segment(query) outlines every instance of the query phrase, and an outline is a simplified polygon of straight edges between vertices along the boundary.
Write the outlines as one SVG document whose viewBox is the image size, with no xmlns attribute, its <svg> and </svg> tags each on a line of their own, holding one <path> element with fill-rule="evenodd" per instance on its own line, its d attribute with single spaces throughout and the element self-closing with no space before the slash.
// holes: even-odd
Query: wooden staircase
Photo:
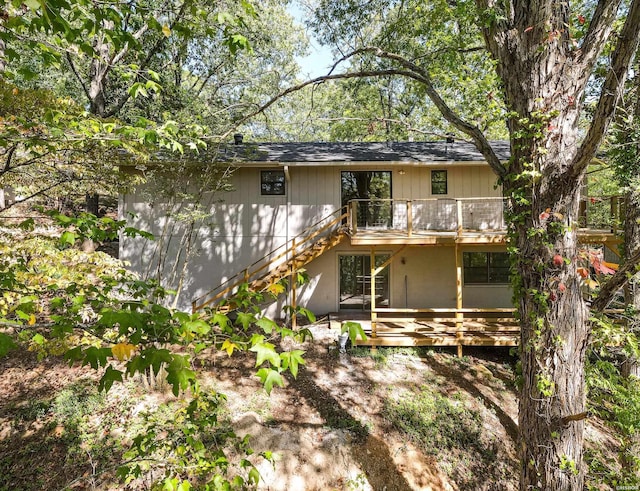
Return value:
<svg viewBox="0 0 640 491">
<path fill-rule="evenodd" d="M 193 313 L 207 307 L 211 308 L 228 298 L 243 284 L 247 284 L 250 291 L 260 292 L 268 290 L 277 291 L 271 287 L 286 277 L 293 276 L 303 267 L 326 252 L 339 244 L 348 236 L 347 219 L 348 212 L 346 206 L 320 220 L 286 243 L 267 254 L 251 265 L 208 292 L 192 301 Z M 229 310 L 229 306 L 225 306 L 225 310 Z"/>
</svg>

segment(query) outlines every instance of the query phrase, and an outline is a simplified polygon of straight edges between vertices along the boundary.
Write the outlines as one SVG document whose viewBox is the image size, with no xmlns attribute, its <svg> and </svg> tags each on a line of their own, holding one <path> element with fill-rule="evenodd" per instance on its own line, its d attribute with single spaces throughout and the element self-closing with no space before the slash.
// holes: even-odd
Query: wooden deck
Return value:
<svg viewBox="0 0 640 491">
<path fill-rule="evenodd" d="M 361 228 L 350 234 L 350 245 L 363 246 L 400 245 L 449 245 L 458 244 L 462 245 L 499 244 L 506 244 L 506 230 L 482 231 L 473 231 L 467 230 L 459 232 L 453 231 L 414 231 L 410 234 L 403 230 L 383 229 L 373 229 Z M 604 244 L 610 246 L 615 246 L 621 242 L 620 234 L 609 230 L 578 229 L 578 240 L 584 244 Z"/>
<path fill-rule="evenodd" d="M 351 321 L 360 323 L 367 336 L 366 340 L 358 339 L 355 344 L 359 346 L 454 346 L 458 348 L 458 354 L 462 356 L 462 348 L 466 346 L 518 346 L 520 330 L 516 321 L 511 317 L 504 317 L 508 309 L 494 309 L 494 312 L 487 312 L 481 313 L 484 317 L 479 316 L 468 318 L 434 317 L 439 312 L 430 312 L 430 318 L 404 318 L 398 317 L 386 319 L 382 318 L 375 322 L 375 333 L 373 328 L 370 313 L 356 313 L 352 314 L 344 312 L 330 315 L 330 323 L 337 328 L 345 322 Z"/>
</svg>

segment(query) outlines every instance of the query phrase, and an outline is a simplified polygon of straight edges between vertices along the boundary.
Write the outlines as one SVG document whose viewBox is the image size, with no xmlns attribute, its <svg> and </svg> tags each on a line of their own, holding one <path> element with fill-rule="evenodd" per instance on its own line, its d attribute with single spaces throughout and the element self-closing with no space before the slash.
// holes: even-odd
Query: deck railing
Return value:
<svg viewBox="0 0 640 491">
<path fill-rule="evenodd" d="M 389 199 L 356 199 L 349 202 L 351 232 L 364 231 L 397 231 L 409 234 L 429 232 L 498 232 L 506 230 L 505 213 L 506 199 L 498 197 L 490 198 L 471 198 Z M 616 231 L 622 211 L 620 198 L 616 196 L 587 197 L 581 201 L 578 225 L 583 229 Z"/>
<path fill-rule="evenodd" d="M 352 229 L 402 231 L 409 234 L 423 232 L 454 232 L 462 230 L 475 231 L 499 231 L 507 229 L 504 218 L 505 199 L 501 198 L 486 198 L 442 199 L 434 198 L 409 200 L 405 199 L 384 199 L 364 200 L 360 199 L 350 201 L 351 223 Z"/>
</svg>

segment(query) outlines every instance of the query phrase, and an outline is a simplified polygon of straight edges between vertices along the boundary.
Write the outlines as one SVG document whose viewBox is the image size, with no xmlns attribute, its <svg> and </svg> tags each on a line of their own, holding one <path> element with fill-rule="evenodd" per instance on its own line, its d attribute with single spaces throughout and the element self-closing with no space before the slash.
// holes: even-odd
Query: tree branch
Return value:
<svg viewBox="0 0 640 491">
<path fill-rule="evenodd" d="M 310 85 L 315 85 L 330 80 L 391 76 L 403 76 L 417 81 L 423 84 L 429 98 L 436 106 L 446 120 L 459 130 L 468 135 L 494 171 L 500 177 L 506 176 L 507 171 L 488 141 L 480 129 L 459 117 L 446 103 L 440 96 L 435 88 L 427 71 L 421 67 L 397 54 L 388 52 L 376 47 L 366 47 L 354 51 L 344 56 L 331 67 L 328 74 L 309 80 L 288 88 L 272 98 L 252 112 L 242 118 L 236 123 L 236 127 L 266 110 L 276 102 L 287 95 L 300 90 Z M 365 53 L 393 61 L 401 65 L 404 69 L 365 70 L 335 74 L 332 73 L 340 63 L 359 54 Z M 228 130 L 222 137 L 228 136 L 236 128 Z"/>
<path fill-rule="evenodd" d="M 605 43 L 609 36 L 620 4 L 620 0 L 600 0 L 596 6 L 586 34 L 581 45 L 579 61 L 587 67 L 586 73 L 590 73 L 596 60 L 600 53 L 602 47 Z"/>
<path fill-rule="evenodd" d="M 4 208 L 0 208 L 0 214 L 4 212 L 12 207 L 16 205 L 27 201 L 33 198 L 41 195 L 52 189 L 61 185 L 68 181 L 70 183 L 71 179 L 63 179 L 35 192 L 28 196 L 21 198 L 23 199 L 16 200 L 8 204 Z"/>
<path fill-rule="evenodd" d="M 373 53 L 375 56 L 397 62 L 402 66 L 419 76 L 409 76 L 423 83 L 426 92 L 429 98 L 436 106 L 444 118 L 456 128 L 470 137 L 478 149 L 483 155 L 496 174 L 501 178 L 505 176 L 507 172 L 504 166 L 480 129 L 464 120 L 450 108 L 440 95 L 433 85 L 431 78 L 427 70 L 417 65 L 413 62 L 395 53 L 387 52 L 375 47 L 369 47 L 358 50 L 352 54 L 356 54 L 360 51 Z"/>
<path fill-rule="evenodd" d="M 9 172 L 11 168 L 11 162 L 17 148 L 18 144 L 14 144 L 8 149 L 5 164 L 3 169 L 0 175 L 3 175 Z"/>
<path fill-rule="evenodd" d="M 82 78 L 79 73 L 72 59 L 69 50 L 64 54 L 66 54 L 66 58 L 74 75 L 81 86 L 88 100 L 92 100 L 88 89 Z"/>
<path fill-rule="evenodd" d="M 154 57 L 168 38 L 164 35 L 159 37 L 153 47 L 148 52 L 147 56 L 140 65 L 138 70 L 139 72 L 145 69 L 150 63 Z M 114 105 L 110 110 L 105 112 L 105 117 L 112 117 L 117 114 L 131 97 L 129 91 L 126 91 L 122 97 Z M 191 0 L 184 0 L 178 13 L 169 26 L 172 31 L 175 25 L 185 14 L 188 6 L 191 2 Z M 139 79 L 139 75 L 135 80 L 137 82 Z M 140 35 L 141 35 L 145 32 L 143 31 Z"/>
<path fill-rule="evenodd" d="M 591 304 L 591 311 L 601 312 L 610 304 L 618 290 L 624 286 L 629 280 L 633 276 L 640 271 L 640 248 L 632 256 L 626 259 L 624 263 L 612 277 L 603 285 L 598 294 Z"/>
<path fill-rule="evenodd" d="M 577 179 L 584 172 L 594 156 L 613 117 L 618 102 L 624 89 L 624 84 L 633 56 L 637 50 L 640 39 L 640 0 L 633 0 L 627 15 L 626 20 L 619 37 L 613 56 L 611 67 L 608 72 L 587 134 L 572 162 L 570 179 Z"/>
</svg>

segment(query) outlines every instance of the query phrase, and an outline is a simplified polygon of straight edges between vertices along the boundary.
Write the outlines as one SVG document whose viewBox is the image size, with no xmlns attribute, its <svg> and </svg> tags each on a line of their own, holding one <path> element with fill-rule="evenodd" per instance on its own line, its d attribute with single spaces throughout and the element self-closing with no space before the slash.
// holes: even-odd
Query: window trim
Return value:
<svg viewBox="0 0 640 491">
<path fill-rule="evenodd" d="M 491 257 L 500 254 L 508 255 L 508 253 L 504 251 L 463 251 L 463 277 L 464 285 L 509 285 L 510 281 L 508 277 L 503 281 L 492 281 L 492 276 L 495 277 L 495 274 L 492 275 L 492 270 L 504 271 L 506 269 L 509 274 L 509 267 L 506 268 L 502 267 L 492 267 L 492 262 Z M 484 254 L 486 258 L 486 262 L 485 279 L 482 281 L 472 281 L 468 280 L 468 270 L 472 266 L 467 266 L 466 256 L 469 254 Z M 479 267 L 472 267 L 477 270 L 482 268 Z"/>
<path fill-rule="evenodd" d="M 430 174 L 431 184 L 431 195 L 438 196 L 443 196 L 448 195 L 448 173 L 446 169 L 432 169 Z M 441 185 L 444 184 L 444 192 L 440 193 L 434 191 L 434 185 Z M 443 172 L 444 180 L 434 180 L 434 177 Z"/>
<path fill-rule="evenodd" d="M 264 169 L 260 171 L 260 196 L 286 196 L 286 178 L 285 173 L 283 169 Z M 282 177 L 282 192 L 273 192 L 265 191 L 265 186 L 269 186 L 272 190 L 274 184 L 278 184 L 278 181 L 265 181 L 265 176 L 270 175 L 268 174 L 281 173 Z"/>
</svg>

